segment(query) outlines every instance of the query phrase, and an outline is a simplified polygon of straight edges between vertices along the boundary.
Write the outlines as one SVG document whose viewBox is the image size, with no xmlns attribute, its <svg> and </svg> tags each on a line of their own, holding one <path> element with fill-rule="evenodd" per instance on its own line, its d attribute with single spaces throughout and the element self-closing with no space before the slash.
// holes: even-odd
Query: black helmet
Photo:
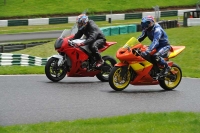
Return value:
<svg viewBox="0 0 200 133">
<path fill-rule="evenodd" d="M 82 14 L 78 16 L 76 20 L 77 26 L 79 30 L 83 29 L 87 24 L 88 20 L 88 16 L 84 15 L 86 14 Z"/>
</svg>

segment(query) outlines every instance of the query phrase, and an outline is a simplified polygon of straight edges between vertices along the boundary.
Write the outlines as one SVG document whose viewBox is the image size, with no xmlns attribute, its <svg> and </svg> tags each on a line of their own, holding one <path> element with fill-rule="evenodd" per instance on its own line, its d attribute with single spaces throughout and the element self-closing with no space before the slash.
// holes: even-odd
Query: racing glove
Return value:
<svg viewBox="0 0 200 133">
<path fill-rule="evenodd" d="M 141 52 L 141 56 L 143 57 L 147 57 L 150 53 L 152 51 L 149 50 L 144 51 L 146 52 Z"/>
<path fill-rule="evenodd" d="M 86 44 L 82 43 L 76 43 L 76 47 L 84 46 Z"/>
</svg>

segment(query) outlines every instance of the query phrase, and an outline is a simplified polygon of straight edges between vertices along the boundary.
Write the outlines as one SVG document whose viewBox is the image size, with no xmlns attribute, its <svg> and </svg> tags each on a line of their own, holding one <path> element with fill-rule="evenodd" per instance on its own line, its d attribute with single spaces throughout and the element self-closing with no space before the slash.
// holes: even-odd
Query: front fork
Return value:
<svg viewBox="0 0 200 133">
<path fill-rule="evenodd" d="M 58 59 L 58 64 L 57 62 L 58 67 L 62 67 L 63 65 L 64 69 L 65 69 L 69 72 L 70 71 L 70 67 L 69 67 L 71 63 L 69 59 L 68 59 L 66 55 L 63 56 L 59 54 L 55 55 L 54 55 L 49 58 L 53 57 Z"/>
<path fill-rule="evenodd" d="M 129 70 L 129 65 L 126 66 L 122 66 L 121 68 L 120 77 L 124 77 L 125 75 L 125 73 L 126 75 Z"/>
<path fill-rule="evenodd" d="M 52 56 L 48 58 L 53 58 L 51 57 L 58 59 L 58 66 L 62 65 L 63 63 L 63 56 L 59 54 L 55 55 L 52 55 Z"/>
</svg>

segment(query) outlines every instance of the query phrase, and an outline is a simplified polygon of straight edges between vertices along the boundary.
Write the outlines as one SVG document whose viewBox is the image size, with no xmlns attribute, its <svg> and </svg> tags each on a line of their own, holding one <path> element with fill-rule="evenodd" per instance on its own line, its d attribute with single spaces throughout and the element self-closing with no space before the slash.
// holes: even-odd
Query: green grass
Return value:
<svg viewBox="0 0 200 133">
<path fill-rule="evenodd" d="M 200 129 L 200 113 L 184 112 L 172 112 L 170 113 L 141 113 L 131 114 L 123 116 L 119 116 L 103 118 L 82 119 L 78 120 L 71 121 L 49 122 L 41 123 L 37 124 L 17 125 L 10 126 L 0 127 L 0 132 L 3 133 L 199 133 Z"/>
<path fill-rule="evenodd" d="M 22 66 L 24 67 L 20 66 L 0 66 L 0 75 L 12 75 L 27 74 L 44 74 L 44 66 Z"/>
<path fill-rule="evenodd" d="M 137 0 L 133 1 L 133 0 L 94 0 L 86 0 L 82 1 L 78 0 L 71 0 L 73 1 L 65 0 L 64 1 L 58 0 L 42 0 L 38 1 L 34 0 L 1 0 L 0 3 L 0 18 L 11 17 L 22 17 L 26 18 L 33 17 L 39 17 L 43 16 L 47 17 L 54 14 L 72 14 L 76 13 L 80 14 L 83 11 L 87 9 L 89 14 L 93 15 L 98 12 L 103 12 L 110 13 L 110 11 L 118 11 L 122 12 L 128 10 L 133 12 L 134 10 L 139 9 L 150 9 L 153 11 L 152 7 L 158 5 L 161 9 L 161 7 L 176 6 L 174 7 L 183 6 L 194 6 L 198 2 L 195 0 L 180 0 L 163 2 L 163 0 L 143 0 L 145 1 Z M 6 4 L 4 4 L 4 1 L 6 1 Z"/>
</svg>

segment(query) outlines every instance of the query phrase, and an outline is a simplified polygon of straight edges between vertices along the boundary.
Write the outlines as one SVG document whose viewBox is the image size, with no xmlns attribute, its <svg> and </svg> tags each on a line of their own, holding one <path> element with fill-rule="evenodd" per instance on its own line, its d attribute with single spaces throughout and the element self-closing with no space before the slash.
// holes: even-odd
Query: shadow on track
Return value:
<svg viewBox="0 0 200 133">
<path fill-rule="evenodd" d="M 87 81 L 85 82 L 86 81 L 79 82 L 81 81 L 76 82 L 78 81 L 70 82 L 72 81 L 68 82 L 62 82 L 64 81 L 60 82 L 53 82 L 49 81 L 51 82 L 47 82 L 45 83 L 54 84 L 90 84 L 103 83 L 100 81 L 96 81 L 90 82 L 92 81 Z"/>
<path fill-rule="evenodd" d="M 172 92 L 173 91 L 173 92 L 177 90 L 166 91 L 167 90 L 162 90 L 148 89 L 143 89 L 137 90 L 133 89 L 135 90 L 130 90 L 116 91 L 109 91 L 107 92 L 112 93 L 127 94 L 134 94 L 132 93 L 137 94 L 138 94 L 145 93 L 143 94 L 154 93 L 161 93 Z"/>
</svg>

